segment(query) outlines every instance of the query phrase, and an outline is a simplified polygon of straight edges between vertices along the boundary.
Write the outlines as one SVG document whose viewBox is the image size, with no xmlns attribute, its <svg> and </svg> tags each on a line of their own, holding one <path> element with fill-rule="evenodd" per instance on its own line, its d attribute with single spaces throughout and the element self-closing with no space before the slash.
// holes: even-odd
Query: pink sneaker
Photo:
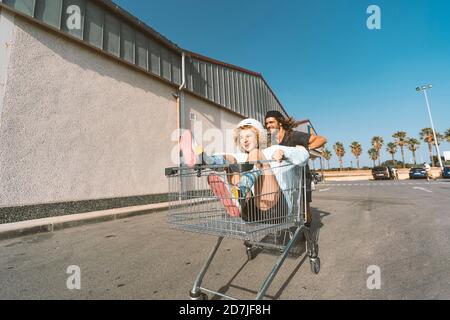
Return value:
<svg viewBox="0 0 450 320">
<path fill-rule="evenodd" d="M 241 213 L 240 207 L 238 199 L 238 195 L 237 188 L 234 193 L 232 189 L 230 193 L 228 185 L 218 176 L 214 173 L 211 173 L 207 179 L 212 191 L 215 196 L 217 196 L 225 208 L 226 212 L 233 217 L 240 217 Z"/>
</svg>

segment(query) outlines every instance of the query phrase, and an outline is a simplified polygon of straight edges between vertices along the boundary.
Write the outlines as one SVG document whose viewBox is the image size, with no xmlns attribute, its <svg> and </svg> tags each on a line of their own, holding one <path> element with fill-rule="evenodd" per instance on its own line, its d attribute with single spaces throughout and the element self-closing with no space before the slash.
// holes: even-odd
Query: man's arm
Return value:
<svg viewBox="0 0 450 320">
<path fill-rule="evenodd" d="M 307 162 L 309 158 L 309 152 L 305 147 L 301 146 L 297 146 L 295 147 L 282 147 L 282 149 L 284 153 L 284 158 L 292 163 L 296 165 L 305 165 Z"/>
<path fill-rule="evenodd" d="M 327 141 L 327 140 L 325 137 L 316 135 L 312 135 L 310 136 L 309 145 L 309 149 L 316 149 L 321 147 L 325 145 Z"/>
<path fill-rule="evenodd" d="M 272 157 L 268 156 L 270 158 L 279 162 L 283 160 L 287 160 L 293 164 L 298 165 L 302 165 L 306 164 L 309 158 L 309 151 L 303 146 L 290 147 L 278 145 L 274 146 L 265 149 L 265 154 L 267 158 L 267 154 L 273 151 Z"/>
</svg>

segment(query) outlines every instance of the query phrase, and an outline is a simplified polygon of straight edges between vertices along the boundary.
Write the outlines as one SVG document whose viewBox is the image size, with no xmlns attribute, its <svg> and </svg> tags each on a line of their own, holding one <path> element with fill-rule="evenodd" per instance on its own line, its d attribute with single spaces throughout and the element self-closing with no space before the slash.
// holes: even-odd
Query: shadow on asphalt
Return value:
<svg viewBox="0 0 450 320">
<path fill-rule="evenodd" d="M 228 282 L 228 283 L 221 287 L 218 291 L 218 292 L 222 294 L 226 294 L 230 288 L 237 288 L 240 290 L 247 292 L 254 293 L 256 297 L 257 292 L 250 290 L 249 289 L 233 285 L 232 283 L 234 280 L 240 273 L 245 267 L 248 264 L 249 260 L 247 260 L 237 271 L 233 276 Z M 220 300 L 221 298 L 220 296 L 216 295 L 215 295 L 211 297 L 211 300 Z"/>
<path fill-rule="evenodd" d="M 306 243 L 303 235 L 297 240 L 293 245 L 287 257 L 295 259 L 302 257 L 303 256 L 295 268 L 288 277 L 274 296 L 265 295 L 265 298 L 276 300 L 280 298 L 280 297 L 300 268 L 308 259 L 306 252 Z M 331 213 L 320 210 L 312 207 L 312 212 L 311 235 L 318 245 L 319 243 L 319 236 L 320 230 L 324 225 L 322 221 L 325 217 L 329 216 Z M 234 285 L 232 283 L 249 262 L 248 259 L 237 271 L 231 279 L 217 291 L 224 295 L 230 288 L 234 288 L 246 292 L 257 295 L 256 291 L 246 288 Z M 279 245 L 286 245 L 289 240 L 288 231 L 285 231 L 276 236 L 272 235 L 267 236 L 262 242 L 272 243 Z M 266 254 L 280 256 L 280 250 L 265 248 L 263 249 L 259 248 L 255 248 L 255 257 L 260 254 Z M 221 296 L 213 295 L 210 300 L 220 300 Z M 317 247 L 317 252 L 319 249 L 319 244 Z"/>
<path fill-rule="evenodd" d="M 313 240 L 319 245 L 319 238 L 320 230 L 324 225 L 322 221 L 326 217 L 330 215 L 331 213 L 324 211 L 311 207 L 312 211 L 311 235 Z M 298 239 L 293 245 L 290 251 L 288 256 L 295 259 L 300 257 L 306 253 L 306 244 L 305 239 L 302 234 Z M 277 237 L 269 236 L 265 239 L 265 241 L 279 245 L 287 245 L 289 241 L 289 237 L 287 231 L 281 233 L 281 235 Z M 280 250 L 270 249 L 262 249 L 260 252 L 275 255 L 280 255 Z"/>
</svg>

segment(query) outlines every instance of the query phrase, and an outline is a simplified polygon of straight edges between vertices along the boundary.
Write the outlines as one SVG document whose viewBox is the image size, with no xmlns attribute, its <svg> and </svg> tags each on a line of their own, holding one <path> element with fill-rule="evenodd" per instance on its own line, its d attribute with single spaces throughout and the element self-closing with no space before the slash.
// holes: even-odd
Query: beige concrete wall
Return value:
<svg viewBox="0 0 450 320">
<path fill-rule="evenodd" d="M 174 88 L 112 60 L 16 17 L 11 55 L 8 67 L 8 79 L 0 121 L 0 206 L 7 206 L 152 194 L 167 192 L 167 184 L 163 168 L 173 165 L 170 159 L 171 150 L 175 143 L 170 142 L 171 132 L 176 129 L 176 102 L 172 95 Z"/>
<path fill-rule="evenodd" d="M 11 44 L 13 43 L 14 29 L 14 17 L 5 11 L 0 9 L 0 122 L 3 106 L 4 97 L 6 89 L 7 75 L 7 69 L 9 64 L 11 48 Z"/>
<path fill-rule="evenodd" d="M 192 95 L 186 94 L 185 105 L 185 115 L 186 127 L 192 130 L 197 143 L 203 145 L 208 153 L 214 153 L 235 152 L 236 148 L 232 142 L 232 131 L 243 118 L 227 110 L 211 104 Z M 190 121 L 190 116 L 191 112 L 195 115 L 196 119 L 195 121 Z"/>
</svg>

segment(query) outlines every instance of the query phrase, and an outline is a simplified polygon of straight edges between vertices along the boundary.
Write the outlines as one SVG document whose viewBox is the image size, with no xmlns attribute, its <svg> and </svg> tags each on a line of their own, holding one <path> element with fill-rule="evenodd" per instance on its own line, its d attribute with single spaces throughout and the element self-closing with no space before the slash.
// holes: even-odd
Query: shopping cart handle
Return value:
<svg viewBox="0 0 450 320">
<path fill-rule="evenodd" d="M 277 162 L 273 160 L 260 160 L 258 161 L 253 161 L 241 163 L 226 164 L 220 165 L 203 165 L 197 164 L 192 167 L 185 166 L 177 167 L 165 168 L 165 176 L 169 177 L 175 175 L 179 173 L 182 174 L 185 172 L 196 172 L 198 177 L 200 177 L 203 170 L 223 171 L 227 169 L 231 173 L 240 173 L 250 171 L 254 168 L 255 164 L 263 164 Z"/>
<path fill-rule="evenodd" d="M 183 174 L 183 171 L 190 172 L 196 172 L 198 177 L 201 177 L 201 174 L 203 170 L 210 169 L 210 166 L 198 165 L 196 165 L 192 167 L 177 167 L 165 168 L 165 176 L 169 177 L 172 176 L 179 174 L 177 173 Z M 219 167 L 217 166 L 212 166 L 217 169 Z"/>
<path fill-rule="evenodd" d="M 165 168 L 165 176 L 172 176 L 178 173 L 178 168 L 173 168 L 173 167 L 171 168 Z"/>
<path fill-rule="evenodd" d="M 229 167 L 229 171 L 232 173 L 240 173 L 250 171 L 254 168 L 254 164 L 246 162 L 247 163 L 242 163 L 230 164 Z"/>
</svg>

